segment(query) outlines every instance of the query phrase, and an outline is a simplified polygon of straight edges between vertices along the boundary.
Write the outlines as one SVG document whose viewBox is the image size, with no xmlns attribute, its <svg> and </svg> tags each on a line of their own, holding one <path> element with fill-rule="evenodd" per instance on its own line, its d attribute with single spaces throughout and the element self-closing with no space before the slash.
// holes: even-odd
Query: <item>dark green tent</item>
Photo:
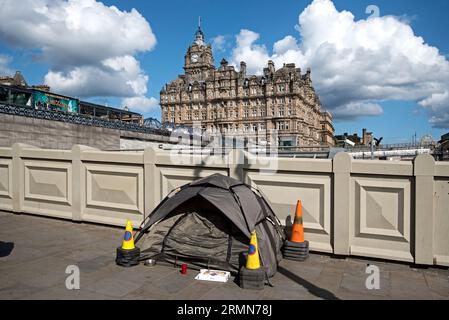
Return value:
<svg viewBox="0 0 449 320">
<path fill-rule="evenodd" d="M 251 232 L 255 230 L 257 234 L 260 258 L 268 277 L 273 276 L 282 257 L 280 249 L 285 238 L 284 231 L 271 208 L 260 192 L 241 182 L 226 176 L 216 174 L 191 183 L 172 191 L 147 218 L 142 227 L 135 237 L 142 251 L 142 258 L 154 258 L 177 264 L 186 263 L 193 267 L 207 267 L 230 271 L 236 273 L 243 262 L 241 257 L 248 249 Z"/>
</svg>

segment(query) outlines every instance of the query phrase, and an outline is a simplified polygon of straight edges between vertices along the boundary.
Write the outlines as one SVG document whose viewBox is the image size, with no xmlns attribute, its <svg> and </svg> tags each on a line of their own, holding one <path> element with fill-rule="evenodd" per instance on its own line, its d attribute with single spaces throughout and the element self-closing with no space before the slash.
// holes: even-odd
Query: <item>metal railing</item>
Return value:
<svg viewBox="0 0 449 320">
<path fill-rule="evenodd" d="M 118 120 L 112 120 L 81 114 L 62 112 L 42 110 L 33 109 L 29 107 L 20 106 L 0 103 L 0 113 L 12 115 L 28 117 L 47 120 L 56 121 L 80 125 L 99 127 L 119 130 L 166 136 L 170 136 L 171 132 L 167 130 L 150 128 L 134 123 L 131 123 Z"/>
<path fill-rule="evenodd" d="M 435 145 L 431 143 L 421 143 L 418 142 L 414 143 L 408 143 L 386 144 L 382 144 L 378 146 L 375 147 L 375 151 L 380 151 L 399 150 L 424 149 L 432 149 L 436 146 Z M 353 146 L 355 147 L 347 146 L 345 151 L 350 152 L 367 152 L 371 151 L 370 146 L 358 145 L 360 146 Z"/>
</svg>

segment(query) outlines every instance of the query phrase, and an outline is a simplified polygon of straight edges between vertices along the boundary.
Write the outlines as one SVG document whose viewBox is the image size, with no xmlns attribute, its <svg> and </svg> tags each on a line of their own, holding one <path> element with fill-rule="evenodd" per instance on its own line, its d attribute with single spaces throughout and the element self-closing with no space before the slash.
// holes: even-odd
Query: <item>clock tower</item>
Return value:
<svg viewBox="0 0 449 320">
<path fill-rule="evenodd" d="M 195 38 L 193 44 L 188 48 L 187 53 L 185 57 L 185 65 L 184 67 L 185 73 L 189 82 L 200 81 L 205 81 L 208 77 L 212 75 L 215 69 L 213 56 L 212 52 L 212 48 L 210 44 L 206 44 L 204 40 L 204 34 L 201 28 L 201 22 L 195 34 Z"/>
</svg>

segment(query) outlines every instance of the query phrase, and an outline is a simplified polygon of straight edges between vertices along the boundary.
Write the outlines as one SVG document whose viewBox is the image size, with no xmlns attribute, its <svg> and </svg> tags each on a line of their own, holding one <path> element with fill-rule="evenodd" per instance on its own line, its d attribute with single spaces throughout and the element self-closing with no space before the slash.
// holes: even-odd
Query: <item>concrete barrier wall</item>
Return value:
<svg viewBox="0 0 449 320">
<path fill-rule="evenodd" d="M 135 149 L 139 148 L 151 142 L 158 143 L 168 143 L 172 142 L 169 136 L 163 136 L 149 133 L 129 131 L 108 128 L 97 126 L 84 125 L 66 122 L 15 115 L 4 114 L 0 112 L 0 147 L 9 147 L 15 143 L 32 144 L 38 147 L 43 148 L 67 150 L 71 150 L 73 146 L 80 144 L 85 145 L 103 150 L 120 150 L 122 145 Z"/>
<path fill-rule="evenodd" d="M 44 148 L 69 150 L 75 145 L 80 144 L 87 145 L 105 150 L 118 150 L 120 146 L 121 131 L 117 130 L 106 128 L 92 126 L 80 125 L 72 123 L 43 119 L 0 113 L 0 147 L 8 147 L 16 143 L 32 144 L 38 147 Z"/>
<path fill-rule="evenodd" d="M 346 153 L 340 153 L 333 160 L 285 159 L 253 156 L 242 151 L 235 150 L 225 157 L 178 154 L 150 148 L 142 152 L 103 152 L 86 146 L 76 146 L 69 150 L 45 150 L 22 144 L 16 144 L 11 148 L 0 148 L 0 209 L 10 211 L 121 226 L 130 218 L 137 227 L 144 219 L 171 190 L 194 180 L 216 173 L 232 176 L 260 190 L 266 197 L 283 224 L 291 226 L 297 200 L 301 199 L 303 204 L 304 226 L 312 250 L 343 255 L 353 255 L 409 262 L 420 264 L 449 266 L 449 163 L 436 163 L 430 155 L 420 155 L 412 162 L 398 162 L 354 160 Z"/>
</svg>

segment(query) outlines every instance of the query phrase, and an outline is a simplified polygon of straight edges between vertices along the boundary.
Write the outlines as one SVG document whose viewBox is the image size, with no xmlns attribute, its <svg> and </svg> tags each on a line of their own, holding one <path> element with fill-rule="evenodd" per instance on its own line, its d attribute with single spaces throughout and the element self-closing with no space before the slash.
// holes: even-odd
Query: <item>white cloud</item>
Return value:
<svg viewBox="0 0 449 320">
<path fill-rule="evenodd" d="M 133 56 L 126 56 L 122 57 L 117 57 L 105 60 L 98 66 L 87 66 L 75 67 L 67 72 L 61 72 L 50 71 L 45 77 L 45 83 L 51 86 L 53 91 L 58 92 L 62 92 L 68 95 L 84 97 L 104 96 L 125 97 L 139 96 L 147 93 L 147 87 L 148 77 L 141 69 L 138 61 Z"/>
<path fill-rule="evenodd" d="M 449 85 L 448 83 L 448 89 L 441 93 L 434 93 L 429 97 L 421 101 L 419 104 L 427 109 L 430 109 L 431 115 L 430 122 L 434 127 L 441 128 L 449 128 Z"/>
<path fill-rule="evenodd" d="M 10 69 L 9 64 L 11 63 L 12 59 L 10 56 L 0 54 L 0 76 L 8 76 L 12 74 L 12 70 Z"/>
<path fill-rule="evenodd" d="M 126 107 L 125 106 L 129 107 L 131 111 L 146 113 L 151 111 L 159 106 L 159 101 L 153 97 L 149 98 L 148 98 L 144 96 L 139 96 L 141 97 L 124 98 L 122 102 L 122 107 Z"/>
<path fill-rule="evenodd" d="M 226 50 L 227 42 L 227 36 L 223 35 L 219 35 L 213 38 L 212 39 L 212 45 L 213 49 L 217 50 L 222 52 Z"/>
<path fill-rule="evenodd" d="M 109 7 L 95 0 L 3 0 L 0 15 L 0 40 L 18 48 L 39 50 L 42 59 L 50 64 L 51 68 L 44 80 L 55 91 L 84 98 L 98 96 L 139 97 L 146 94 L 148 78 L 135 57 L 137 53 L 152 50 L 156 44 L 156 38 L 147 20 L 135 8 L 128 12 L 119 10 L 115 5 Z"/>
<path fill-rule="evenodd" d="M 299 51 L 299 46 L 297 41 L 294 37 L 290 36 L 287 36 L 283 39 L 278 41 L 274 44 L 273 49 L 274 54 L 282 55 L 291 50 L 295 51 Z"/>
<path fill-rule="evenodd" d="M 438 49 L 425 43 L 424 39 L 415 35 L 412 28 L 402 19 L 392 16 L 355 20 L 353 14 L 347 11 L 337 11 L 331 0 L 314 0 L 299 16 L 299 23 L 297 27 L 301 41 L 290 35 L 276 42 L 270 55 L 265 46 L 256 43 L 260 35 L 250 30 L 240 30 L 230 61 L 237 67 L 242 60 L 247 61 L 248 71 L 259 75 L 269 59 L 273 60 L 277 67 L 293 62 L 303 69 L 311 66 L 313 81 L 325 108 L 330 110 L 338 118 L 354 118 L 354 116 L 371 116 L 381 114 L 381 108 L 376 102 L 384 100 L 395 100 L 416 101 L 428 111 L 431 124 L 438 127 L 449 127 L 449 98 L 447 97 L 449 85 L 449 63 L 445 56 L 439 53 Z"/>
<path fill-rule="evenodd" d="M 247 29 L 243 29 L 236 37 L 236 47 L 233 49 L 232 54 L 231 63 L 235 65 L 236 67 L 239 66 L 240 61 L 245 61 L 247 65 L 247 70 L 254 73 L 259 75 L 262 74 L 263 65 L 266 63 L 269 58 L 267 50 L 265 46 L 261 45 L 254 44 L 254 42 L 258 40 L 260 36 L 256 33 Z"/>
<path fill-rule="evenodd" d="M 361 116 L 378 116 L 383 114 L 383 110 L 381 106 L 377 104 L 373 103 L 355 102 L 350 102 L 350 103 L 340 106 L 332 110 L 332 114 L 337 118 L 342 117 L 348 119 L 354 119 Z"/>
<path fill-rule="evenodd" d="M 0 36 L 9 43 L 19 47 L 41 49 L 45 58 L 50 59 L 51 63 L 60 68 L 70 65 L 91 64 L 113 57 L 128 55 L 133 55 L 138 52 L 143 52 L 153 49 L 156 43 L 156 39 L 148 22 L 139 12 L 133 9 L 129 12 L 121 11 L 114 6 L 108 7 L 102 3 L 94 0 L 23 0 L 19 1 L 11 0 L 3 0 L 2 9 L 0 13 Z"/>
</svg>

